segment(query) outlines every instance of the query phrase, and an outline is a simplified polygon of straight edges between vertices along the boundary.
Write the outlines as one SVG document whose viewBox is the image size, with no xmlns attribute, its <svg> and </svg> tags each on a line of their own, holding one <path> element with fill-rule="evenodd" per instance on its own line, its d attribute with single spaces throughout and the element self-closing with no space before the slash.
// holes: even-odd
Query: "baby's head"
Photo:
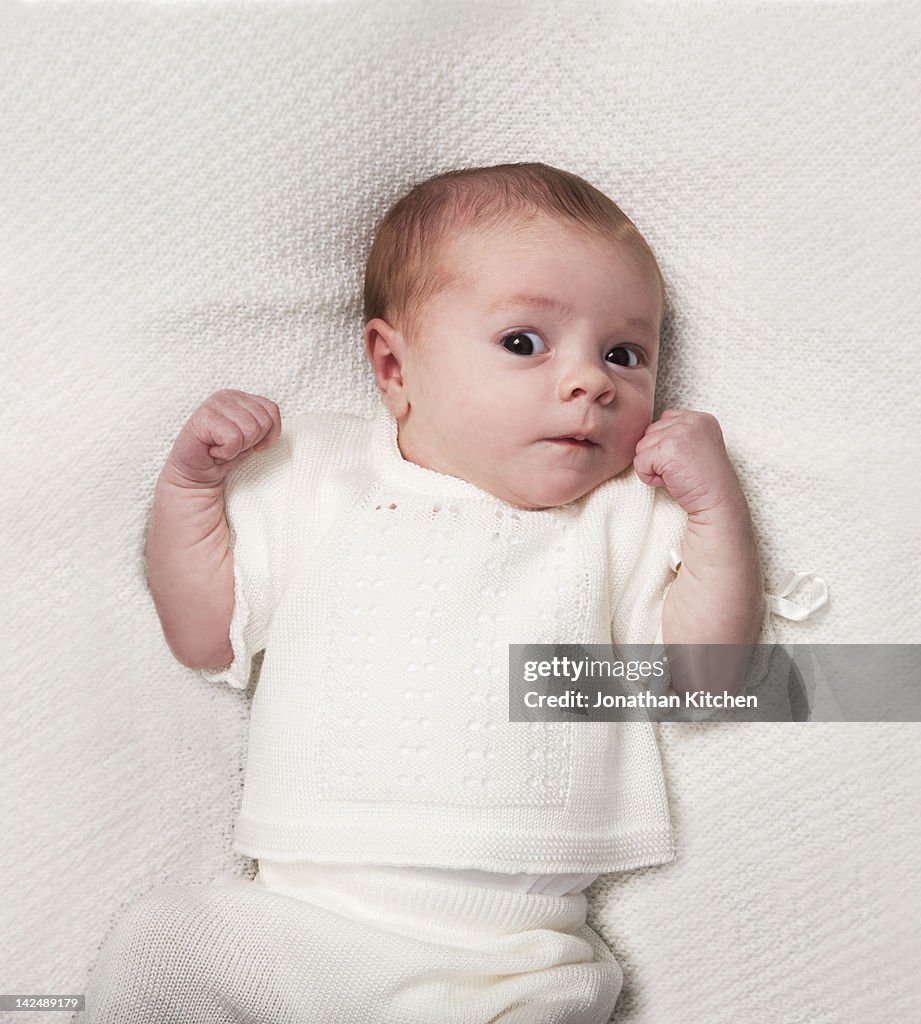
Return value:
<svg viewBox="0 0 921 1024">
<path fill-rule="evenodd" d="M 385 402 L 399 423 L 399 447 L 407 461 L 468 481 L 518 507 L 536 510 L 572 502 L 631 466 L 637 445 L 652 417 L 660 332 L 664 309 L 664 283 L 653 253 L 633 223 L 609 198 L 576 175 L 541 164 L 516 164 L 447 172 L 420 183 L 389 210 L 378 227 L 364 276 L 365 345 Z"/>
</svg>

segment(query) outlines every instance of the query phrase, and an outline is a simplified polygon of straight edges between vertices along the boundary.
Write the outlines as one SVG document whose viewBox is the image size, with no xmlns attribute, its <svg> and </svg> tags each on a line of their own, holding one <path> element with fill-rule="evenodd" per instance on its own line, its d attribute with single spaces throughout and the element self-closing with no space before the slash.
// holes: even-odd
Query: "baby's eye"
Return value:
<svg viewBox="0 0 921 1024">
<path fill-rule="evenodd" d="M 639 358 L 637 354 L 634 350 L 622 346 L 618 346 L 611 350 L 606 356 L 606 360 L 612 363 L 630 368 L 636 367 L 639 363 Z"/>
<path fill-rule="evenodd" d="M 517 331 L 509 334 L 502 338 L 501 343 L 508 351 L 525 356 L 543 353 L 546 349 L 544 342 L 535 332 Z M 530 339 L 535 339 L 539 348 L 535 348 L 535 343 Z"/>
</svg>

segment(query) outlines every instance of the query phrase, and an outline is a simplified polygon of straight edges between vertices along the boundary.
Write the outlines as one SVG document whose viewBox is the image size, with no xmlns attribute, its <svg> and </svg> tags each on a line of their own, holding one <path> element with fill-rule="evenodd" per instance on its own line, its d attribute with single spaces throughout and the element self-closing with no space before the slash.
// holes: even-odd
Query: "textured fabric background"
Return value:
<svg viewBox="0 0 921 1024">
<path fill-rule="evenodd" d="M 6 877 L 0 909 L 0 992 L 80 992 L 105 932 L 129 902 L 158 885 L 251 874 L 254 865 L 230 853 L 230 825 L 239 800 L 250 698 L 183 668 L 169 655 L 146 587 L 141 553 L 155 478 L 182 423 L 209 394 L 223 386 L 266 394 L 288 414 L 311 408 L 370 410 L 376 398 L 363 354 L 360 291 L 363 263 L 377 217 L 415 181 L 449 167 L 536 159 L 580 173 L 620 202 L 655 248 L 670 291 L 658 404 L 704 408 L 718 415 L 757 518 L 769 583 L 787 567 L 815 570 L 828 581 L 832 600 L 812 621 L 778 624 L 782 642 L 918 642 L 921 638 L 918 507 L 919 324 L 919 5 L 912 3 L 427 2 L 20 4 L 0 3 L 0 246 L 4 445 L 0 480 L 3 650 L 2 839 Z M 681 850 L 676 864 L 596 882 L 591 918 L 626 970 L 617 1019 L 628 1024 L 904 1021 L 918 1015 L 917 930 L 909 916 L 919 874 L 918 725 L 665 725 L 661 726 L 662 748 Z"/>
</svg>

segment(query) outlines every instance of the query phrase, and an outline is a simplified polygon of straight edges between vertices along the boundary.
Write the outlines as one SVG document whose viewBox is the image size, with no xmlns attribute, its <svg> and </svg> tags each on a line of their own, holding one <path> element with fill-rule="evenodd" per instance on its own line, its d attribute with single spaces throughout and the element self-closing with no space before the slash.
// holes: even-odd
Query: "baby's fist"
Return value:
<svg viewBox="0 0 921 1024">
<path fill-rule="evenodd" d="M 663 412 L 660 419 L 650 424 L 637 446 L 633 465 L 640 479 L 650 487 L 664 486 L 689 515 L 704 514 L 727 502 L 741 499 L 741 488 L 730 462 L 719 423 L 711 414 L 694 410 L 670 409 Z"/>
<path fill-rule="evenodd" d="M 264 397 L 235 390 L 226 389 L 214 393 L 197 408 L 183 427 L 168 458 L 170 470 L 193 484 L 204 486 L 220 484 L 234 463 L 251 452 L 271 447 L 281 434 L 281 416 L 277 404 Z"/>
</svg>

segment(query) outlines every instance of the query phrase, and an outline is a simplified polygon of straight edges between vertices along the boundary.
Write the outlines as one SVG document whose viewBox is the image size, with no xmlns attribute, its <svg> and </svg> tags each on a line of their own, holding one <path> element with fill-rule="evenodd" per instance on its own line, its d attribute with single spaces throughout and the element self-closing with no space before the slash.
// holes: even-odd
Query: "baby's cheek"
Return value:
<svg viewBox="0 0 921 1024">
<path fill-rule="evenodd" d="M 634 453 L 637 445 L 644 436 L 652 420 L 652 411 L 641 408 L 637 408 L 626 415 L 620 424 L 619 433 L 623 443 L 623 447 Z"/>
</svg>

